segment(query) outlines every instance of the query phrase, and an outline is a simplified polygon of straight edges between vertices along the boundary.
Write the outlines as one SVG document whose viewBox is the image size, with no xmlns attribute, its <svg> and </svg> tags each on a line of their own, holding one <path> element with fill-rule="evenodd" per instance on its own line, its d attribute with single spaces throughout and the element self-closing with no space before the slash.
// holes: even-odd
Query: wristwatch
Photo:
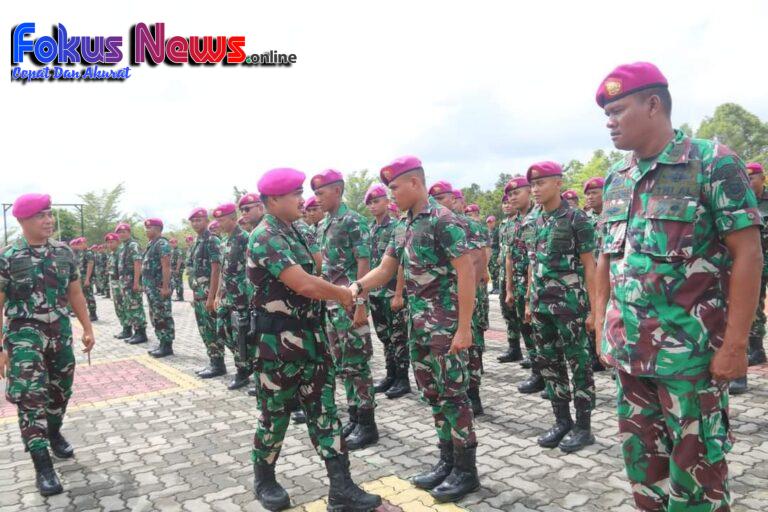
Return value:
<svg viewBox="0 0 768 512">
<path fill-rule="evenodd" d="M 360 306 L 362 306 L 366 304 L 367 302 L 366 300 L 360 297 L 359 297 L 354 300 L 355 305 Z"/>
<path fill-rule="evenodd" d="M 350 284 L 353 285 L 357 287 L 357 292 L 356 292 L 358 295 L 363 292 L 363 288 L 361 284 L 357 281 L 355 281 Z"/>
</svg>

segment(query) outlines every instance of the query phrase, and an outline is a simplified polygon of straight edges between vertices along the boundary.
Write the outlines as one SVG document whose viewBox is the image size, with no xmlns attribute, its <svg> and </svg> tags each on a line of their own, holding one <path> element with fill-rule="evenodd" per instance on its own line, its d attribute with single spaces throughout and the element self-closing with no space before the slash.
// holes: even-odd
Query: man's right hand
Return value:
<svg viewBox="0 0 768 512">
<path fill-rule="evenodd" d="M 141 290 L 141 288 L 139 284 L 134 283 L 132 287 L 132 291 L 135 293 L 139 293 Z"/>
<path fill-rule="evenodd" d="M 9 364 L 9 360 L 8 355 L 6 351 L 2 351 L 1 353 L 0 351 L 0 379 L 4 378 L 6 374 L 6 369 L 8 368 Z"/>
<path fill-rule="evenodd" d="M 341 294 L 341 298 L 339 301 L 343 308 L 348 311 L 352 308 L 354 301 L 353 293 L 351 289 L 343 286 L 338 286 L 339 290 Z"/>
<path fill-rule="evenodd" d="M 404 300 L 402 295 L 400 294 L 396 294 L 391 300 L 391 308 L 393 312 L 396 312 L 400 310 L 404 307 Z"/>
<path fill-rule="evenodd" d="M 524 323 L 529 324 L 531 323 L 532 317 L 531 311 L 529 306 L 530 305 L 526 304 L 524 316 Z"/>
<path fill-rule="evenodd" d="M 515 301 L 514 295 L 512 290 L 506 289 L 505 303 L 508 307 L 512 307 L 514 305 Z"/>
</svg>

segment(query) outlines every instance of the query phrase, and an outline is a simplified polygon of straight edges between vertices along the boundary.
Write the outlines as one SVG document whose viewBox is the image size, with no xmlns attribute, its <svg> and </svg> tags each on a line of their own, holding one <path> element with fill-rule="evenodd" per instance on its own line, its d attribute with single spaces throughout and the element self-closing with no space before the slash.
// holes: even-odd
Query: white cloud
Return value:
<svg viewBox="0 0 768 512">
<path fill-rule="evenodd" d="M 654 60 L 670 79 L 676 122 L 696 123 L 721 103 L 733 101 L 768 119 L 763 35 L 768 15 L 765 2 L 623 2 L 388 2 L 384 5 L 359 2 L 122 2 L 105 9 L 102 2 L 68 3 L 41 1 L 6 5 L 5 28 L 27 21 L 37 22 L 37 35 L 48 33 L 51 25 L 62 22 L 72 35 L 123 35 L 126 54 L 130 26 L 138 22 L 166 22 L 166 35 L 245 35 L 248 52 L 272 49 L 297 53 L 299 62 L 291 69 L 263 69 L 243 67 L 137 66 L 125 83 L 4 83 L 0 103 L 6 120 L 2 200 L 8 202 L 26 190 L 50 191 L 58 202 L 75 201 L 79 192 L 127 184 L 123 209 L 176 221 L 196 204 L 211 206 L 231 198 L 232 185 L 253 189 L 260 174 L 271 167 L 289 165 L 311 174 L 328 166 L 343 170 L 376 169 L 402 153 L 421 155 L 431 179 L 446 178 L 461 186 L 476 182 L 489 187 L 501 171 L 522 170 L 528 162 L 544 158 L 563 161 L 587 157 L 593 149 L 610 147 L 602 115 L 592 98 L 599 80 L 618 63 L 639 60 Z M 9 37 L 0 42 L 3 54 L 10 55 Z"/>
</svg>

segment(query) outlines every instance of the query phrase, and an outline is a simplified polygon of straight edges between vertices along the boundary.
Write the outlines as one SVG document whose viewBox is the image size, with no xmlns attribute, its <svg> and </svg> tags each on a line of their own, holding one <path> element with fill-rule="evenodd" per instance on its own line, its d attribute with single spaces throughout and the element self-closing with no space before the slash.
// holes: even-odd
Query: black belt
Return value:
<svg viewBox="0 0 768 512">
<path fill-rule="evenodd" d="M 287 331 L 298 331 L 314 328 L 314 319 L 308 318 L 298 318 L 278 313 L 273 313 L 257 310 L 250 310 L 250 316 L 249 335 L 253 335 L 262 333 L 273 334 L 277 334 Z"/>
</svg>

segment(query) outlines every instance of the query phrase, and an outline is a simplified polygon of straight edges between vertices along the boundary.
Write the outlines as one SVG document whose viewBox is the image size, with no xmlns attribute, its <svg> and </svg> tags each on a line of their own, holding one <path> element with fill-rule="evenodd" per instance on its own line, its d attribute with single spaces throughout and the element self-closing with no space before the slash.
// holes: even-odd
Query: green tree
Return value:
<svg viewBox="0 0 768 512">
<path fill-rule="evenodd" d="M 378 181 L 376 176 L 369 174 L 369 170 L 365 169 L 360 171 L 353 171 L 345 176 L 344 200 L 349 207 L 367 218 L 371 218 L 371 215 L 364 203 L 364 197 L 367 190 L 374 182 Z"/>
<path fill-rule="evenodd" d="M 737 104 L 728 103 L 717 106 L 713 116 L 704 118 L 695 135 L 700 138 L 715 139 L 724 144 L 739 155 L 745 161 L 758 161 L 764 164 L 768 164 L 768 124 L 762 122 L 758 117 Z"/>
<path fill-rule="evenodd" d="M 233 192 L 234 202 L 237 203 L 241 197 L 248 193 L 248 190 L 244 188 L 240 188 L 236 186 L 233 186 Z"/>
<path fill-rule="evenodd" d="M 63 208 L 53 208 L 52 211 L 55 222 L 55 229 L 54 238 L 64 241 L 68 241 L 80 235 L 81 228 L 79 212 Z"/>
<path fill-rule="evenodd" d="M 566 165 L 564 169 L 564 189 L 572 189 L 576 190 L 580 198 L 580 204 L 584 205 L 583 190 L 583 184 L 589 179 L 593 177 L 600 176 L 604 177 L 612 166 L 621 159 L 623 158 L 623 153 L 616 151 L 611 151 L 608 153 L 602 150 L 596 150 L 588 162 L 584 164 L 577 160 L 573 160 Z"/>
<path fill-rule="evenodd" d="M 113 231 L 115 226 L 123 216 L 118 209 L 120 199 L 125 190 L 122 183 L 110 190 L 102 190 L 98 192 L 91 191 L 79 196 L 84 203 L 83 210 L 85 225 L 85 232 L 84 234 L 90 243 L 100 243 L 107 232 Z M 132 223 L 139 222 L 135 216 L 130 216 L 128 220 Z"/>
</svg>

